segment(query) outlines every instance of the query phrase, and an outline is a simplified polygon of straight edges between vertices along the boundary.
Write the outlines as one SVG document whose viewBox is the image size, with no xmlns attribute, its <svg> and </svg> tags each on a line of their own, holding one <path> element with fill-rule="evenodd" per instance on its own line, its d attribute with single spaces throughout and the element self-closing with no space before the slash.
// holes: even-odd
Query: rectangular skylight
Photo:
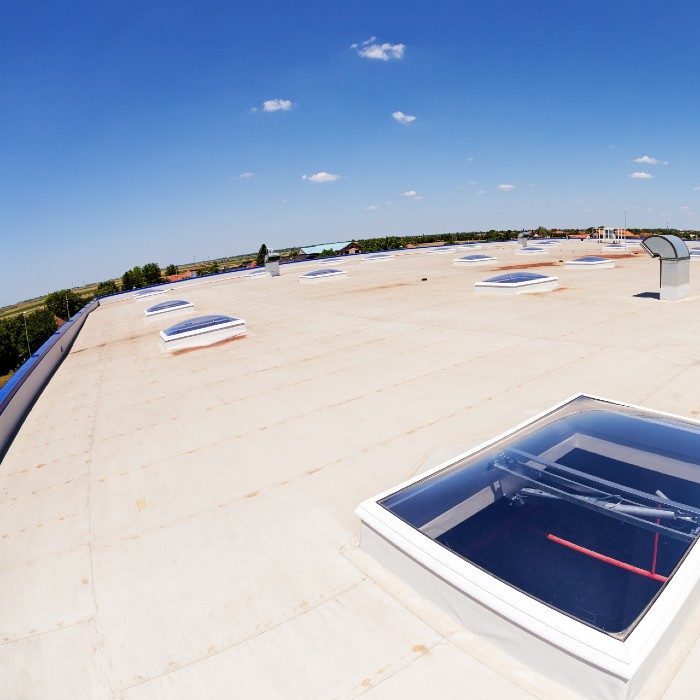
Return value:
<svg viewBox="0 0 700 700">
<path fill-rule="evenodd" d="M 380 537 L 429 570 L 433 561 L 435 575 L 507 617 L 553 643 L 596 669 L 604 668 L 628 682 L 639 670 L 699 579 L 700 548 L 694 548 L 700 532 L 700 426 L 693 421 L 581 395 L 534 420 L 440 468 L 362 504 L 357 511 L 364 523 L 363 536 Z"/>
</svg>

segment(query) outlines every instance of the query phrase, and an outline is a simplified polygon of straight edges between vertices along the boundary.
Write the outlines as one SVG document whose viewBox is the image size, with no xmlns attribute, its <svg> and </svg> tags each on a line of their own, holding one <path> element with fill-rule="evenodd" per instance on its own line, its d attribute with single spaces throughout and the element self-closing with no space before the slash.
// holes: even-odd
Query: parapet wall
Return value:
<svg viewBox="0 0 700 700">
<path fill-rule="evenodd" d="M 81 309 L 48 339 L 17 371 L 0 391 L 0 461 L 4 456 L 27 414 L 55 371 L 66 356 L 89 315 L 99 304 L 99 300 L 94 300 Z"/>
</svg>

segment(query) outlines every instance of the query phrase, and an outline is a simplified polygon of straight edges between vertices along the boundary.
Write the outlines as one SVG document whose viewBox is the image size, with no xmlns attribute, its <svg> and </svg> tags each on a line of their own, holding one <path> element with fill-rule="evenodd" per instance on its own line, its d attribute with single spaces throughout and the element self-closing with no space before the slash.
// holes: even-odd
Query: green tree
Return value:
<svg viewBox="0 0 700 700">
<path fill-rule="evenodd" d="M 338 255 L 338 253 L 332 249 L 323 249 L 319 255 L 319 259 L 320 258 L 334 257 Z"/>
<path fill-rule="evenodd" d="M 122 276 L 122 290 L 124 291 L 141 288 L 147 285 L 141 267 L 136 266 L 133 268 L 125 272 Z"/>
<path fill-rule="evenodd" d="M 218 273 L 220 270 L 220 268 L 217 260 L 208 265 L 204 265 L 197 270 L 197 275 L 200 276 Z"/>
<path fill-rule="evenodd" d="M 96 292 L 96 296 L 99 297 L 115 294 L 119 292 L 119 288 L 115 280 L 108 280 L 99 283 Z"/>
<path fill-rule="evenodd" d="M 265 264 L 265 258 L 268 253 L 267 245 L 263 243 L 260 248 L 257 255 L 256 261 L 257 267 Z"/>
<path fill-rule="evenodd" d="M 45 305 L 52 315 L 66 321 L 85 305 L 85 299 L 68 288 L 50 293 L 46 298 Z"/>
<path fill-rule="evenodd" d="M 165 272 L 166 276 L 169 276 L 178 274 L 178 270 L 177 266 L 173 264 L 169 264 L 166 268 Z"/>
<path fill-rule="evenodd" d="M 162 282 L 162 278 L 160 266 L 156 263 L 150 262 L 144 265 L 142 269 L 143 275 L 145 282 L 145 286 L 156 284 Z"/>
</svg>

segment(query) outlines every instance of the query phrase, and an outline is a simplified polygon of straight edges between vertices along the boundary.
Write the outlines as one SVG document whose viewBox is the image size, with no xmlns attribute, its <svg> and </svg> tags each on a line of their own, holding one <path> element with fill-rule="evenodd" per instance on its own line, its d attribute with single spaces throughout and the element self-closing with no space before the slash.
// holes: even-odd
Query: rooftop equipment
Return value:
<svg viewBox="0 0 700 700">
<path fill-rule="evenodd" d="M 650 236 L 643 240 L 641 245 L 650 256 L 660 259 L 660 300 L 681 300 L 689 295 L 689 272 L 690 254 L 687 244 L 677 236 L 668 234 Z"/>
<path fill-rule="evenodd" d="M 517 236 L 517 241 L 521 246 L 522 248 L 526 248 L 531 235 L 531 231 L 520 231 Z"/>
<path fill-rule="evenodd" d="M 191 318 L 169 327 L 159 333 L 162 343 L 162 349 L 167 352 L 210 345 L 238 336 L 245 335 L 246 331 L 245 321 L 240 318 L 218 314 Z"/>
<path fill-rule="evenodd" d="M 639 690 L 669 646 L 678 626 L 692 615 L 700 576 L 700 547 L 696 546 L 700 531 L 700 422 L 580 394 L 433 470 L 360 504 L 357 513 L 361 519 L 361 546 L 386 567 L 452 615 L 469 631 L 499 646 L 519 660 L 588 697 L 629 698 Z"/>
<path fill-rule="evenodd" d="M 362 262 L 385 262 L 390 261 L 394 259 L 394 255 L 390 253 L 378 253 L 366 255 L 361 258 Z"/>
<path fill-rule="evenodd" d="M 265 257 L 265 270 L 269 273 L 271 277 L 280 276 L 280 259 L 281 257 L 279 253 L 272 252 L 268 252 Z"/>
<path fill-rule="evenodd" d="M 544 292 L 552 291 L 558 287 L 558 277 L 522 271 L 518 271 L 492 277 L 474 284 L 475 291 L 479 293 L 495 293 L 509 295 Z"/>
</svg>

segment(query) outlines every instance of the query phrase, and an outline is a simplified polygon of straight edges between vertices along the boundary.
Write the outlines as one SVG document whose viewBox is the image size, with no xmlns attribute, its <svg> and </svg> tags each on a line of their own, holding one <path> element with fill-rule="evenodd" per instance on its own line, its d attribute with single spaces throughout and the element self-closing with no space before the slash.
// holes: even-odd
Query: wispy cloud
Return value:
<svg viewBox="0 0 700 700">
<path fill-rule="evenodd" d="M 632 179 L 652 179 L 653 175 L 649 173 L 640 171 L 636 172 L 632 172 L 628 177 Z"/>
<path fill-rule="evenodd" d="M 477 190 L 476 194 L 485 194 L 486 190 L 480 189 L 482 190 Z"/>
<path fill-rule="evenodd" d="M 418 200 L 422 199 L 422 195 L 420 195 L 414 190 L 409 190 L 402 193 L 402 196 L 409 199 Z"/>
<path fill-rule="evenodd" d="M 339 175 L 321 171 L 309 176 L 303 174 L 301 179 L 315 183 L 324 183 L 336 181 L 342 177 Z"/>
<path fill-rule="evenodd" d="M 293 108 L 294 104 L 291 100 L 285 99 L 271 99 L 263 101 L 262 108 L 264 112 L 290 111 Z"/>
<path fill-rule="evenodd" d="M 501 191 L 510 191 L 515 189 L 515 186 L 511 184 L 502 184 L 498 185 L 497 189 Z"/>
<path fill-rule="evenodd" d="M 633 159 L 634 164 L 635 163 L 647 165 L 669 165 L 668 161 L 660 160 L 654 157 L 648 155 L 644 155 Z"/>
<path fill-rule="evenodd" d="M 242 172 L 238 177 L 238 179 L 245 180 L 247 180 L 252 178 L 256 175 L 252 172 Z"/>
<path fill-rule="evenodd" d="M 413 115 L 406 114 L 401 111 L 394 111 L 391 116 L 398 122 L 402 124 L 409 124 L 415 121 L 416 117 Z"/>
<path fill-rule="evenodd" d="M 381 208 L 381 205 L 378 205 L 374 204 L 376 205 L 371 205 L 366 207 L 366 210 L 369 211 L 373 211 L 377 210 Z"/>
<path fill-rule="evenodd" d="M 696 191 L 700 191 L 700 186 L 697 186 L 693 187 L 693 190 Z"/>
<path fill-rule="evenodd" d="M 395 59 L 402 59 L 405 54 L 406 44 L 376 43 L 376 37 L 372 37 L 360 43 L 355 43 L 350 46 L 357 51 L 358 55 L 364 58 L 375 60 L 387 61 Z"/>
</svg>

